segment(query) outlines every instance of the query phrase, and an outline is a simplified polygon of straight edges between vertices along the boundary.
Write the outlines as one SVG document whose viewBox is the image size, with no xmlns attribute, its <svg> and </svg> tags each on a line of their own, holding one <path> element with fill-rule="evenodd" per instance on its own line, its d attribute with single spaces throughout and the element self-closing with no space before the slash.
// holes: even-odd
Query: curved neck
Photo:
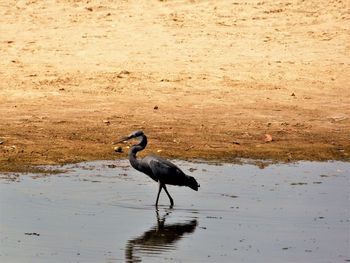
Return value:
<svg viewBox="0 0 350 263">
<path fill-rule="evenodd" d="M 128 156 L 130 163 L 135 169 L 140 170 L 140 164 L 136 157 L 137 152 L 141 151 L 146 148 L 147 143 L 147 139 L 146 135 L 142 135 L 141 140 L 138 145 L 133 145 L 130 150 Z"/>
</svg>

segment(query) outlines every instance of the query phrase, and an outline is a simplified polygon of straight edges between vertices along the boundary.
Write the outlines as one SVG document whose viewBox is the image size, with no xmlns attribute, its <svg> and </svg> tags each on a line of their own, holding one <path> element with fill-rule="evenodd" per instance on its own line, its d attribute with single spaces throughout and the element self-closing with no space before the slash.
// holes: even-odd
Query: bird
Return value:
<svg viewBox="0 0 350 263">
<path fill-rule="evenodd" d="M 137 170 L 147 175 L 159 184 L 158 192 L 156 200 L 155 206 L 158 207 L 159 196 L 162 189 L 165 191 L 170 201 L 170 207 L 174 207 L 174 202 L 172 198 L 167 189 L 166 185 L 186 186 L 196 191 L 197 191 L 200 186 L 194 177 L 187 175 L 177 166 L 171 162 L 160 157 L 156 155 L 148 155 L 141 159 L 136 158 L 137 153 L 145 149 L 147 145 L 147 137 L 144 132 L 139 130 L 134 132 L 118 141 L 117 143 L 125 142 L 135 138 L 140 140 L 138 144 L 132 145 L 129 151 L 128 156 L 129 161 L 132 167 Z"/>
</svg>

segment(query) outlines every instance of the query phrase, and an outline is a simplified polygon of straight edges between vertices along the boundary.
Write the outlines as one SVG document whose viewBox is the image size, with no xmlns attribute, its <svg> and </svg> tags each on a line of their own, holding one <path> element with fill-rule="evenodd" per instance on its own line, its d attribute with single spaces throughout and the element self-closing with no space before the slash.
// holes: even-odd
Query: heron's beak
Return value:
<svg viewBox="0 0 350 263">
<path fill-rule="evenodd" d="M 123 143 L 131 139 L 133 137 L 131 136 L 128 136 L 124 137 L 117 141 L 115 141 L 111 144 L 113 144 Z"/>
</svg>

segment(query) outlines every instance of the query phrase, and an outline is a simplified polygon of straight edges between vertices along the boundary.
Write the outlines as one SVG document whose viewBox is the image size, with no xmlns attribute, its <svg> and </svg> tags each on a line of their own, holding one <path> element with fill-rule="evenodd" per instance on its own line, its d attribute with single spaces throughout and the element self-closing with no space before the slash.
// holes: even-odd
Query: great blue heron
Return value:
<svg viewBox="0 0 350 263">
<path fill-rule="evenodd" d="M 137 152 L 141 151 L 146 148 L 147 142 L 147 138 L 143 131 L 135 131 L 128 136 L 121 139 L 118 143 L 126 141 L 135 138 L 141 139 L 140 140 L 139 144 L 133 145 L 130 149 L 128 156 L 131 166 L 137 170 L 149 176 L 155 181 L 159 183 L 159 188 L 155 205 L 157 208 L 160 193 L 163 188 L 170 200 L 171 208 L 174 204 L 173 200 L 168 191 L 165 184 L 181 186 L 187 186 L 196 191 L 198 191 L 198 187 L 200 186 L 197 182 L 194 177 L 185 174 L 182 170 L 172 163 L 158 156 L 153 155 L 149 155 L 139 160 L 136 157 Z"/>
</svg>

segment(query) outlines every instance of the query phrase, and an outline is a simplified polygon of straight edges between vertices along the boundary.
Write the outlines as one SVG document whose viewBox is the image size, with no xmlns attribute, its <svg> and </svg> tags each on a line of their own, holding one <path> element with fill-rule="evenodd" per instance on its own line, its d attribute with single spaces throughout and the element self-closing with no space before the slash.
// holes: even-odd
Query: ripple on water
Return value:
<svg viewBox="0 0 350 263">
<path fill-rule="evenodd" d="M 68 262 L 72 261 L 89 262 L 150 262 L 166 260 L 208 262 L 230 262 L 234 261 L 263 262 L 305 261 L 312 262 L 340 262 L 350 259 L 349 250 L 349 186 L 350 164 L 341 162 L 302 162 L 288 165 L 284 164 L 270 165 L 263 169 L 249 164 L 238 165 L 230 164 L 213 165 L 202 163 L 175 161 L 186 172 L 197 178 L 202 187 L 196 192 L 184 187 L 167 187 L 175 202 L 174 208 L 169 208 L 169 200 L 163 192 L 160 197 L 160 205 L 157 212 L 154 206 L 158 185 L 142 174 L 130 168 L 127 160 L 115 161 L 102 161 L 60 166 L 65 173 L 43 177 L 39 175 L 16 175 L 14 180 L 0 179 L 0 262 Z M 9 176 L 0 175 L 1 179 Z"/>
</svg>

